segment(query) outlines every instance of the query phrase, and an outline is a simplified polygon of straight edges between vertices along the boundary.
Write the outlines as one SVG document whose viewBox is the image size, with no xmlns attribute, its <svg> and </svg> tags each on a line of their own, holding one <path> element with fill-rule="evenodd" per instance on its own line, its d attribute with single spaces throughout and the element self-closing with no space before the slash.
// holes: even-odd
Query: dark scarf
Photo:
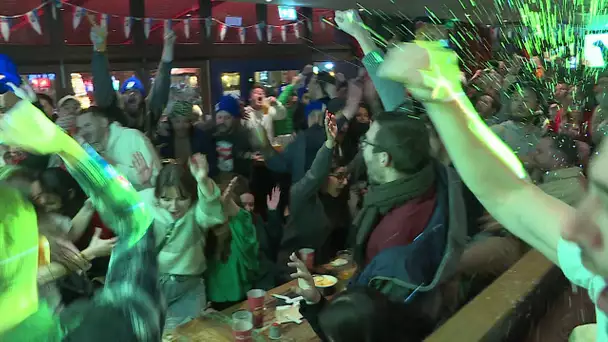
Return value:
<svg viewBox="0 0 608 342">
<path fill-rule="evenodd" d="M 410 200 L 423 194 L 431 187 L 435 180 L 435 171 L 432 163 L 430 163 L 418 172 L 410 176 L 387 183 L 370 187 L 364 198 L 363 207 L 357 216 L 354 221 L 354 225 L 356 233 L 355 240 L 355 259 L 362 269 L 365 258 L 365 252 L 368 238 L 378 222 L 378 218 L 385 215 L 393 209 L 398 207 Z"/>
</svg>

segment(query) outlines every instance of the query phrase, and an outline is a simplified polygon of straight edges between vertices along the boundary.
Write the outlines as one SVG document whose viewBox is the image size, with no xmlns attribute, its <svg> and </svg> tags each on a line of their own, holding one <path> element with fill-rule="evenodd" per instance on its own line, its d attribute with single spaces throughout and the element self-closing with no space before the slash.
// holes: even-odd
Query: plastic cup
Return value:
<svg viewBox="0 0 608 342">
<path fill-rule="evenodd" d="M 234 340 L 236 342 L 251 342 L 253 341 L 252 337 L 253 325 L 252 321 L 253 317 L 251 312 L 244 310 L 233 313 L 232 318 L 232 328 Z"/>
<path fill-rule="evenodd" d="M 266 293 L 266 291 L 259 289 L 253 289 L 247 292 L 247 301 L 249 309 L 253 316 L 253 325 L 255 328 L 259 328 L 263 326 L 264 320 L 264 304 Z"/>
<path fill-rule="evenodd" d="M 298 253 L 300 258 L 304 263 L 309 271 L 313 271 L 312 270 L 314 266 L 314 260 L 315 250 L 310 248 L 301 248 Z"/>
</svg>

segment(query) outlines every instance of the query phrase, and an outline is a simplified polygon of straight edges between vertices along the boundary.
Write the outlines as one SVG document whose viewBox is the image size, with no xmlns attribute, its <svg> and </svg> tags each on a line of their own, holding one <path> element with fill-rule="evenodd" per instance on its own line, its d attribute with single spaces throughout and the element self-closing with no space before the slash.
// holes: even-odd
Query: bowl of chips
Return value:
<svg viewBox="0 0 608 342">
<path fill-rule="evenodd" d="M 323 296 L 329 296 L 335 293 L 336 289 L 336 284 L 338 283 L 338 279 L 336 277 L 329 275 L 314 275 L 313 277 L 316 289 L 317 287 Z"/>
</svg>

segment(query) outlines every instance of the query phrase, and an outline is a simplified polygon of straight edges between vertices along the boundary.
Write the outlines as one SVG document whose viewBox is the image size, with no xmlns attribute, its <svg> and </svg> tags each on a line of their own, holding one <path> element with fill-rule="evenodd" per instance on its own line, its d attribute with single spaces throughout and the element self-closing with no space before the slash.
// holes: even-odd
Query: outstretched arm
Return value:
<svg viewBox="0 0 608 342">
<path fill-rule="evenodd" d="M 347 11 L 336 11 L 336 21 L 340 29 L 349 34 L 358 42 L 365 56 L 362 61 L 377 91 L 385 110 L 389 111 L 393 111 L 405 103 L 407 99 L 405 90 L 403 83 L 383 78 L 377 76 L 377 72 L 384 59 L 384 55 L 374 42 L 370 33 L 362 22 L 358 14 L 352 9 Z"/>
<path fill-rule="evenodd" d="M 148 103 L 148 109 L 152 116 L 149 120 L 152 124 L 156 124 L 168 102 L 170 90 L 172 64 L 174 56 L 174 47 L 176 39 L 176 34 L 170 30 L 164 38 L 164 45 L 161 60 L 159 64 L 157 73 L 152 90 L 147 99 Z"/>
<path fill-rule="evenodd" d="M 380 72 L 386 77 L 404 81 L 415 97 L 423 102 L 457 170 L 466 184 L 493 217 L 507 229 L 540 251 L 553 262 L 557 262 L 557 249 L 561 227 L 572 218 L 574 210 L 562 202 L 547 195 L 531 183 L 522 165 L 514 154 L 484 123 L 462 91 L 458 77 L 459 72 L 453 52 L 427 42 L 418 42 L 414 44 L 406 44 L 393 51 Z M 415 62 L 408 66 L 403 66 L 402 59 L 406 55 Z"/>
</svg>

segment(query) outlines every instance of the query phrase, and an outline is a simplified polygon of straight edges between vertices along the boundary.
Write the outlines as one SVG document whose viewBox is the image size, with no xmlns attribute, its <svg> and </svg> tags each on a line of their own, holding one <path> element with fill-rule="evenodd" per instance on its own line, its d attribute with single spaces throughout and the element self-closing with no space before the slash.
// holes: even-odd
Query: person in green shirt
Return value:
<svg viewBox="0 0 608 342">
<path fill-rule="evenodd" d="M 273 121 L 274 127 L 274 136 L 287 135 L 292 134 L 294 131 L 293 117 L 298 105 L 299 100 L 296 92 L 301 83 L 308 75 L 312 73 L 312 66 L 306 65 L 300 74 L 293 78 L 290 84 L 286 85 L 282 90 L 277 100 L 285 106 L 286 110 L 286 117 L 281 120 L 277 120 Z"/>
<path fill-rule="evenodd" d="M 207 299 L 214 303 L 215 309 L 221 309 L 244 299 L 247 291 L 253 288 L 253 284 L 260 272 L 259 251 L 259 244 L 254 224 L 250 213 L 236 204 L 234 200 L 233 188 L 237 178 L 234 178 L 221 196 L 224 204 L 224 210 L 228 220 L 225 224 L 229 225 L 232 236 L 230 247 L 230 256 L 225 260 L 221 260 L 216 257 L 208 257 L 208 268 L 205 275 L 207 284 Z"/>
</svg>

